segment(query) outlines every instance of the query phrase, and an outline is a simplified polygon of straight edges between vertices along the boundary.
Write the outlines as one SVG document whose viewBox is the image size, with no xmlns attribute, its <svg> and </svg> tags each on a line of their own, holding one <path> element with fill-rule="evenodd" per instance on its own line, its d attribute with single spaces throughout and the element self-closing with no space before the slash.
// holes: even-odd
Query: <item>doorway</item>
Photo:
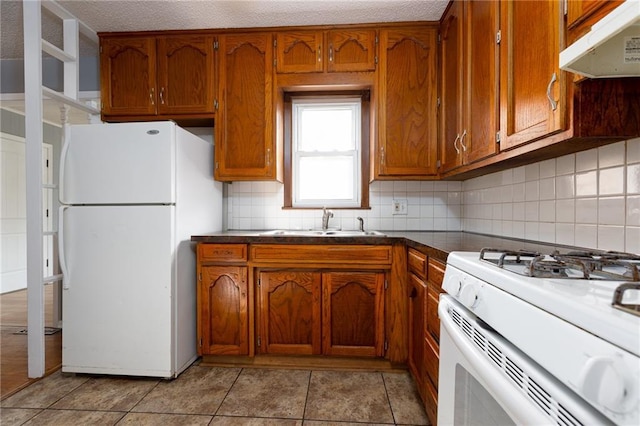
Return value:
<svg viewBox="0 0 640 426">
<path fill-rule="evenodd" d="M 0 398 L 3 399 L 32 382 L 27 376 L 27 330 L 26 226 L 25 139 L 20 137 L 0 132 L 0 313 L 0 333 L 1 385 Z M 46 277 L 52 275 L 56 267 L 53 209 L 55 186 L 53 182 L 53 145 L 44 143 L 43 148 L 43 244 L 43 270 Z M 59 368 L 61 364 L 61 333 L 59 327 L 58 311 L 53 303 L 58 303 L 59 298 L 54 296 L 58 286 L 53 284 L 44 285 L 45 303 L 45 324 L 48 334 L 45 335 L 45 366 L 46 374 Z"/>
</svg>

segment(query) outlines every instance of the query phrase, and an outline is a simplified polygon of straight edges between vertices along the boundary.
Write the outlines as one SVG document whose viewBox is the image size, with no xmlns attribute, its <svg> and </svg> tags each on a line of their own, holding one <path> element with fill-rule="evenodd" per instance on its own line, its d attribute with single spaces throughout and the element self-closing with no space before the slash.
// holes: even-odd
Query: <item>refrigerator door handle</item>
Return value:
<svg viewBox="0 0 640 426">
<path fill-rule="evenodd" d="M 71 130 L 70 125 L 67 124 L 63 126 L 64 140 L 61 152 L 60 160 L 59 183 L 59 200 L 61 204 L 67 204 L 64 197 L 65 180 L 64 179 L 65 177 L 66 161 L 70 143 L 70 136 Z"/>
<path fill-rule="evenodd" d="M 70 286 L 70 280 L 67 267 L 65 250 L 64 241 L 64 229 L 63 225 L 64 219 L 64 212 L 69 206 L 62 206 L 59 208 L 58 221 L 58 241 L 59 261 L 61 270 L 63 277 L 63 289 L 68 290 Z"/>
</svg>

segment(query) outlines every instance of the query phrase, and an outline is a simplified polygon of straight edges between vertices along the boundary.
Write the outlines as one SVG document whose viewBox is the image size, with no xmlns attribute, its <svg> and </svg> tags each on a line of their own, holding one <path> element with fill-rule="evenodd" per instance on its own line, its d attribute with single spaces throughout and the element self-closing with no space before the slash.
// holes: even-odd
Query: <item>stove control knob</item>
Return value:
<svg viewBox="0 0 640 426">
<path fill-rule="evenodd" d="M 591 357 L 582 369 L 579 388 L 587 399 L 597 404 L 615 412 L 623 412 L 629 395 L 631 390 L 625 380 L 625 376 L 623 375 L 624 367 L 622 360 L 618 360 L 607 356 Z"/>
<path fill-rule="evenodd" d="M 470 309 L 476 307 L 478 300 L 479 290 L 477 285 L 471 283 L 467 283 L 467 284 L 463 286 L 460 292 L 459 301 L 465 306 Z"/>
<path fill-rule="evenodd" d="M 442 287 L 446 292 L 454 296 L 458 296 L 463 286 L 464 276 L 458 275 L 460 274 L 450 273 L 448 276 L 446 273 Z"/>
</svg>

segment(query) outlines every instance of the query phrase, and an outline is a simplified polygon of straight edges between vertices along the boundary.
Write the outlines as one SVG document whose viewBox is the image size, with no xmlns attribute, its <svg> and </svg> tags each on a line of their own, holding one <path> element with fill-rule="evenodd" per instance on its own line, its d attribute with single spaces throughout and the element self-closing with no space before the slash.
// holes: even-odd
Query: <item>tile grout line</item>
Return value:
<svg viewBox="0 0 640 426">
<path fill-rule="evenodd" d="M 313 376 L 313 370 L 309 370 L 309 377 L 307 385 L 307 391 L 305 397 L 305 401 L 303 409 L 302 418 L 302 424 L 304 425 L 306 413 L 306 410 L 308 402 L 311 384 L 312 374 Z"/>
<path fill-rule="evenodd" d="M 389 395 L 385 378 L 383 373 L 382 372 L 378 373 L 380 374 L 382 380 L 389 409 L 392 415 L 393 423 L 395 425 L 397 425 L 395 413 L 391 404 L 391 401 Z"/>
<path fill-rule="evenodd" d="M 240 368 L 240 369 L 233 382 L 229 387 L 226 392 L 224 396 L 221 400 L 220 403 L 213 414 L 212 420 L 216 417 L 218 412 L 224 403 L 225 400 L 228 396 L 231 391 L 231 390 L 237 382 L 240 376 L 246 368 Z"/>
<path fill-rule="evenodd" d="M 132 412 L 132 410 L 136 408 L 151 392 L 159 386 L 160 382 L 161 381 L 157 381 L 155 385 L 146 393 L 139 399 L 137 403 L 135 403 L 128 411 L 127 409 L 127 414 Z M 173 379 L 177 379 L 177 377 Z M 119 422 L 122 420 L 121 418 Z"/>
</svg>

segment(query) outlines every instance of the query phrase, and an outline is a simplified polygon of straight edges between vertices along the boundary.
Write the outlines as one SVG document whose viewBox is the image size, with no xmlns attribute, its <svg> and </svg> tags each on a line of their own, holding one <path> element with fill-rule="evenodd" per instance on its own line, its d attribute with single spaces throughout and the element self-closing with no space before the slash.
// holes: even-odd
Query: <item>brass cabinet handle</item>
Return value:
<svg viewBox="0 0 640 426">
<path fill-rule="evenodd" d="M 321 62 L 321 45 L 319 45 L 318 48 L 318 62 Z"/>
<path fill-rule="evenodd" d="M 149 96 L 151 105 L 155 105 L 155 88 L 152 87 L 150 90 L 150 92 Z"/>
<path fill-rule="evenodd" d="M 271 164 L 270 155 L 271 157 L 271 149 L 268 148 L 266 152 L 266 164 L 268 168 Z"/>
<path fill-rule="evenodd" d="M 550 103 L 551 108 L 555 111 L 557 108 L 557 103 L 553 98 L 551 93 L 551 89 L 553 85 L 557 80 L 557 77 L 555 72 L 554 72 L 549 83 L 547 87 L 547 97 Z"/>
<path fill-rule="evenodd" d="M 329 62 L 333 62 L 333 48 L 332 44 L 330 44 L 329 49 Z"/>
<path fill-rule="evenodd" d="M 159 96 L 160 98 L 160 102 L 161 104 L 165 104 L 164 97 L 164 90 L 165 90 L 163 86 L 160 90 Z"/>
</svg>

